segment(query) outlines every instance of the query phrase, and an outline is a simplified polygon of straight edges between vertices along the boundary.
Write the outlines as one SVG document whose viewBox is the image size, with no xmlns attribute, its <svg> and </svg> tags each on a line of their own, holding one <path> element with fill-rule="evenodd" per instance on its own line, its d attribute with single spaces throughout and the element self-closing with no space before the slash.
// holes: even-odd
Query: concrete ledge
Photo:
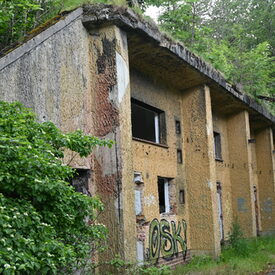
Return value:
<svg viewBox="0 0 275 275">
<path fill-rule="evenodd" d="M 56 33 L 63 29 L 73 21 L 81 17 L 83 11 L 82 8 L 78 8 L 72 12 L 67 15 L 64 19 L 62 19 L 55 24 L 51 26 L 47 29 L 37 35 L 33 38 L 29 40 L 22 45 L 15 49 L 11 52 L 4 56 L 0 59 L 0 71 L 21 57 L 26 54 L 52 36 Z"/>
<path fill-rule="evenodd" d="M 131 9 L 124 7 L 117 7 L 109 5 L 89 5 L 83 6 L 83 17 L 82 21 L 84 26 L 88 29 L 92 29 L 99 25 L 107 25 L 114 24 L 128 31 L 133 31 L 147 37 L 160 47 L 167 49 L 188 65 L 192 69 L 196 71 L 203 76 L 215 82 L 218 86 L 222 87 L 224 91 L 245 104 L 245 106 L 252 109 L 263 116 L 274 124 L 275 124 L 275 117 L 262 106 L 249 96 L 238 90 L 229 83 L 226 80 L 219 71 L 215 70 L 214 68 L 181 44 L 174 41 L 166 35 L 160 32 L 157 25 L 146 21 L 141 17 L 133 12 Z"/>
</svg>

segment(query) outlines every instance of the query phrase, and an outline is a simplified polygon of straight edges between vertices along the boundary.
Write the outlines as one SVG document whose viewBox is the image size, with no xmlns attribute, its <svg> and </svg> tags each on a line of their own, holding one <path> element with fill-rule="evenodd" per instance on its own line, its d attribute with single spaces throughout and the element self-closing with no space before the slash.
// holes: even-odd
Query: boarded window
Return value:
<svg viewBox="0 0 275 275">
<path fill-rule="evenodd" d="M 133 137 L 157 143 L 166 144 L 166 136 L 165 119 L 165 115 L 163 111 L 141 102 L 134 99 L 132 99 L 131 109 L 132 115 L 132 133 Z"/>
<path fill-rule="evenodd" d="M 221 137 L 220 133 L 216 132 L 214 132 L 214 142 L 215 158 L 217 160 L 222 160 L 222 156 L 221 143 Z"/>
<path fill-rule="evenodd" d="M 169 191 L 169 179 L 167 178 L 158 177 L 158 186 L 159 204 L 159 212 L 162 213 L 169 213 L 170 211 Z"/>
</svg>

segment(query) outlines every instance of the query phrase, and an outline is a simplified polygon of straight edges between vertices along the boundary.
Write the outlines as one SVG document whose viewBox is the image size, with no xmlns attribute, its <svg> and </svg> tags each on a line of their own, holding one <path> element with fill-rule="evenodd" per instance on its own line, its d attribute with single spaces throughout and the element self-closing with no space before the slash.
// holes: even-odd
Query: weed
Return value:
<svg viewBox="0 0 275 275">
<path fill-rule="evenodd" d="M 214 259 L 208 256 L 199 256 L 193 257 L 189 264 L 185 265 L 179 266 L 173 271 L 172 275 L 191 274 L 199 274 L 203 275 L 210 274 L 232 274 L 237 275 L 250 274 L 263 271 L 270 265 L 275 265 L 275 236 L 253 238 L 249 239 L 244 239 L 241 229 L 237 224 L 233 224 L 231 230 L 230 238 L 229 239 L 230 243 L 222 249 L 222 253 L 218 259 Z"/>
<path fill-rule="evenodd" d="M 239 224 L 237 219 L 235 219 L 231 227 L 231 231 L 229 235 L 229 243 L 230 245 L 233 249 L 236 254 L 236 255 L 243 256 L 248 256 L 249 253 L 249 249 L 248 249 L 246 240 L 244 239 L 244 235 L 241 228 L 240 224 Z"/>
</svg>

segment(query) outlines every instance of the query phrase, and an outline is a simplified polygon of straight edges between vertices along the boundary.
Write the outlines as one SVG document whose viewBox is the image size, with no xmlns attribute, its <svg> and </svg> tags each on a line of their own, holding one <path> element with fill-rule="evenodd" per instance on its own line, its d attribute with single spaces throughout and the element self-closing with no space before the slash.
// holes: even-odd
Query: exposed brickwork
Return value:
<svg viewBox="0 0 275 275">
<path fill-rule="evenodd" d="M 119 124 L 119 119 L 118 117 L 119 113 L 117 109 L 114 105 L 109 98 L 109 94 L 112 90 L 117 81 L 115 66 L 115 39 L 109 41 L 106 37 L 102 39 L 102 45 L 103 51 L 100 55 L 99 49 L 96 48 L 98 55 L 96 62 L 97 70 L 97 75 L 95 79 L 95 83 L 94 100 L 95 107 L 94 118 L 94 131 L 97 136 L 102 137 L 113 131 Z"/>
<path fill-rule="evenodd" d="M 98 161 L 95 158 L 94 163 L 94 167 L 95 181 L 97 185 L 97 190 L 99 194 L 106 195 L 111 195 L 112 193 L 116 198 L 118 193 L 117 184 L 117 180 L 121 177 L 120 173 L 118 174 L 104 175 L 101 167 Z"/>
<path fill-rule="evenodd" d="M 146 238 L 146 233 L 148 230 L 148 222 L 147 224 L 143 225 L 145 224 L 137 224 L 136 229 L 137 227 L 136 231 L 137 229 L 137 240 L 144 242 L 145 242 Z"/>
<path fill-rule="evenodd" d="M 190 251 L 188 250 L 185 256 L 182 255 L 182 253 L 179 253 L 171 259 L 159 258 L 158 264 L 157 264 L 158 266 L 163 265 L 167 265 L 171 267 L 171 268 L 175 268 L 178 265 L 186 264 L 190 261 L 191 257 L 190 255 Z"/>
</svg>

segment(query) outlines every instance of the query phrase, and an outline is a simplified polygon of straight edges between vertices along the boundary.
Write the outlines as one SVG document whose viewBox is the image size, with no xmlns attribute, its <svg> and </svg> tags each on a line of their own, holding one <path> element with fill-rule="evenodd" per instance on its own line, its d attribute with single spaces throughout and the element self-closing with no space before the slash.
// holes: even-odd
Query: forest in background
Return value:
<svg viewBox="0 0 275 275">
<path fill-rule="evenodd" d="M 275 6 L 272 0 L 162 0 L 87 0 L 0 0 L 0 56 L 13 44 L 26 35 L 35 27 L 64 10 L 71 9 L 86 3 L 105 3 L 119 5 L 129 5 L 141 14 L 150 6 L 155 6 L 161 11 L 158 20 L 158 24 L 161 30 L 165 32 L 173 38 L 181 42 L 192 51 L 196 53 L 221 72 L 228 81 L 235 85 L 238 90 L 249 94 L 266 106 L 271 112 L 275 114 L 275 40 Z M 258 98 L 265 96 L 265 101 Z"/>
</svg>

